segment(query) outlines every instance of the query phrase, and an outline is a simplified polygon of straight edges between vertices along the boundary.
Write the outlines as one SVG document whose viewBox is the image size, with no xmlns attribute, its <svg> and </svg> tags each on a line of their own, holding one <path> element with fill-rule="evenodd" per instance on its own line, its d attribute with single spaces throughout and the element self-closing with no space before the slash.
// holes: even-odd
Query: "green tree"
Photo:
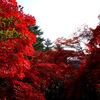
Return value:
<svg viewBox="0 0 100 100">
<path fill-rule="evenodd" d="M 30 31 L 36 35 L 36 43 L 33 44 L 33 46 L 35 50 L 37 53 L 44 50 L 44 46 L 43 41 L 46 40 L 42 37 L 43 33 L 41 30 L 40 28 L 39 30 L 39 26 L 35 25 L 33 26 L 29 26 L 28 29 L 29 27 L 29 31 Z"/>
<path fill-rule="evenodd" d="M 44 43 L 44 52 L 52 50 L 53 47 L 52 44 L 51 40 L 47 38 Z"/>
<path fill-rule="evenodd" d="M 52 50 L 52 46 L 53 48 L 51 40 L 47 38 L 48 39 L 45 39 L 42 37 L 43 33 L 39 27 L 40 26 L 35 25 L 33 26 L 28 26 L 29 30 L 30 31 L 36 35 L 36 43 L 33 44 L 34 50 L 35 48 L 36 53 L 39 53 L 40 51 L 45 52 L 51 50 Z"/>
</svg>

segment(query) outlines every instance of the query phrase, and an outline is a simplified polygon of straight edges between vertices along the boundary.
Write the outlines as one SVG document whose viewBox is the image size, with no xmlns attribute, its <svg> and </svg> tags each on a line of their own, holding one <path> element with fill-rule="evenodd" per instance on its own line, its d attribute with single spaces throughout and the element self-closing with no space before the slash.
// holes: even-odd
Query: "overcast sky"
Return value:
<svg viewBox="0 0 100 100">
<path fill-rule="evenodd" d="M 75 30 L 83 24 L 88 24 L 89 26 L 94 28 L 98 23 L 99 22 L 98 18 L 97 18 L 100 13 L 100 0 L 17 0 L 18 4 L 22 5 L 24 7 L 23 11 L 27 14 L 31 14 L 31 15 L 35 16 L 37 25 L 41 27 L 40 28 L 44 33 L 43 37 L 48 38 L 53 41 L 57 39 L 56 38 L 60 37 L 64 37 L 68 38 L 69 37 L 71 33 L 75 32 Z"/>
</svg>

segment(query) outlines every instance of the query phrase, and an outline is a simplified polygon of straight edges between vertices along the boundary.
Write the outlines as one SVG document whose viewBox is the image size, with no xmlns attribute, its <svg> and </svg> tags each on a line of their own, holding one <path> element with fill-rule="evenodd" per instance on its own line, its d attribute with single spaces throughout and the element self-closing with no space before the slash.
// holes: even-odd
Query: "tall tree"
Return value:
<svg viewBox="0 0 100 100">
<path fill-rule="evenodd" d="M 43 33 L 39 27 L 40 26 L 35 25 L 33 26 L 28 26 L 29 30 L 29 31 L 34 32 L 32 33 L 36 35 L 36 40 L 37 42 L 33 44 L 33 46 L 36 52 L 39 53 L 41 51 L 45 52 L 51 50 L 52 48 L 52 44 L 51 40 L 47 38 L 48 39 L 45 39 L 42 37 Z"/>
<path fill-rule="evenodd" d="M 29 30 L 29 31 L 34 32 L 32 33 L 36 35 L 36 43 L 33 44 L 33 46 L 36 52 L 39 52 L 44 50 L 44 44 L 43 43 L 45 39 L 42 37 L 43 33 L 41 30 L 40 28 L 39 30 L 39 26 L 36 25 L 32 26 L 28 26 Z"/>
<path fill-rule="evenodd" d="M 63 100 L 75 100 L 73 99 L 78 100 L 100 100 L 100 72 L 99 74 L 100 70 L 100 25 L 98 25 L 95 29 L 91 29 L 91 30 L 93 34 L 92 33 L 92 38 L 90 40 L 88 44 L 88 52 L 89 50 L 88 58 L 87 56 L 81 64 L 81 66 L 78 73 L 76 73 L 74 77 L 71 81 L 67 81 L 66 84 L 65 89 L 64 96 Z"/>
<path fill-rule="evenodd" d="M 28 30 L 28 26 L 35 25 L 35 19 L 33 16 L 24 14 L 21 6 L 18 7 L 16 0 L 0 0 L 0 99 L 3 100 L 40 100 L 44 100 L 39 93 L 36 94 L 35 88 L 29 83 L 23 82 L 22 80 L 24 79 L 26 75 L 24 74 L 27 72 L 31 69 L 29 60 L 24 57 L 24 55 L 30 56 L 34 54 L 35 53 L 34 49 L 32 45 L 35 41 L 36 37 L 33 33 Z M 35 81 L 34 82 L 35 84 Z"/>
<path fill-rule="evenodd" d="M 53 48 L 51 40 L 47 38 L 44 43 L 44 52 L 52 50 L 52 46 Z"/>
</svg>

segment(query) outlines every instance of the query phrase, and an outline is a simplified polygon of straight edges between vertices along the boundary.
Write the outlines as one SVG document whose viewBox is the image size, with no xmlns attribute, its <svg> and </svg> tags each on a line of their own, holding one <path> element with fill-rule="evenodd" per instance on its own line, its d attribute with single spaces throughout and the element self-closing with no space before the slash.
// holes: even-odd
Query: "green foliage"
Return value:
<svg viewBox="0 0 100 100">
<path fill-rule="evenodd" d="M 42 37 L 43 33 L 41 30 L 40 28 L 39 30 L 39 26 L 35 25 L 33 26 L 28 26 L 29 30 L 30 31 L 36 35 L 36 40 L 37 42 L 33 44 L 33 46 L 36 52 L 40 52 L 41 51 L 45 52 L 51 50 L 52 48 L 51 44 L 52 46 L 52 44 L 50 40 L 49 39 L 45 39 Z"/>
<path fill-rule="evenodd" d="M 21 38 L 22 33 L 18 33 L 15 29 L 14 27 L 12 30 L 6 29 L 8 30 L 0 30 L 0 41 L 2 41 L 6 39 L 7 40 L 13 38 Z"/>
<path fill-rule="evenodd" d="M 30 31 L 36 35 L 36 40 L 37 42 L 33 44 L 33 46 L 36 52 L 38 52 L 43 51 L 44 45 L 43 43 L 44 39 L 41 35 L 44 33 L 39 29 L 39 26 L 35 25 L 33 26 L 28 26 L 29 30 Z"/>
<path fill-rule="evenodd" d="M 2 12 L 2 8 L 0 8 L 0 12 Z"/>
<path fill-rule="evenodd" d="M 52 50 L 52 46 L 53 48 L 52 43 L 50 39 L 46 39 L 44 45 L 45 45 L 44 50 L 44 52 Z"/>
</svg>

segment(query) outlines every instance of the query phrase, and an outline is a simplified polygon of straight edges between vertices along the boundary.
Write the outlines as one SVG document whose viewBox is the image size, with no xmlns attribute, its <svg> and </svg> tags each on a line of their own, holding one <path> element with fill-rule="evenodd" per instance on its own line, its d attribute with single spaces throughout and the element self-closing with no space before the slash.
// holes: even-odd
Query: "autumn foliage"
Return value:
<svg viewBox="0 0 100 100">
<path fill-rule="evenodd" d="M 99 73 L 100 71 L 100 61 L 99 57 L 100 53 L 100 43 L 99 38 L 100 40 L 100 25 L 99 25 L 95 28 L 97 29 L 91 29 L 91 30 L 93 33 L 92 37 L 89 42 L 90 43 L 86 44 L 88 47 L 88 54 L 86 54 L 86 56 L 81 65 L 78 73 L 76 73 L 74 77 L 71 81 L 67 81 L 65 85 L 65 91 L 63 96 L 64 98 L 62 99 L 67 100 L 74 100 L 72 99 L 81 100 L 99 100 L 100 98 L 100 77 L 99 79 L 100 75 Z"/>
<path fill-rule="evenodd" d="M 30 15 L 25 15 L 22 10 L 22 7 L 17 5 L 17 4 L 16 0 L 0 0 L 0 69 L 1 87 L 0 91 L 1 98 L 5 97 L 9 87 L 10 87 L 9 85 L 15 86 L 17 84 L 21 85 L 20 81 L 18 84 L 17 80 L 19 79 L 23 79 L 25 76 L 25 72 L 30 69 L 30 62 L 23 56 L 26 55 L 33 55 L 35 52 L 32 46 L 32 45 L 35 41 L 35 35 L 29 31 L 27 26 L 30 25 L 35 25 L 35 18 Z M 3 81 L 5 85 L 6 83 L 6 86 L 2 87 L 2 83 Z M 23 86 L 25 87 L 24 84 Z"/>
<path fill-rule="evenodd" d="M 16 0 L 0 0 L 0 99 L 5 100 L 5 99 L 10 100 L 99 100 L 100 98 L 100 78 L 99 80 L 100 74 L 100 41 L 100 25 L 97 26 L 96 29 L 90 29 L 92 34 L 92 36 L 89 41 L 86 45 L 88 46 L 87 53 L 82 52 L 81 48 L 77 50 L 76 51 L 72 50 L 57 49 L 46 52 L 40 52 L 36 55 L 34 49 L 31 45 L 36 42 L 36 36 L 32 33 L 29 31 L 28 26 L 31 26 L 36 24 L 35 18 L 33 16 L 24 14 L 22 7 L 17 4 Z M 73 46 L 77 49 L 77 45 L 78 46 L 80 41 L 78 39 L 83 36 L 89 36 L 89 32 L 88 34 L 86 33 L 87 34 L 82 34 L 77 37 L 73 37 L 73 39 L 64 40 L 64 41 L 61 39 L 56 42 L 60 42 L 56 45 L 60 44 Z M 28 56 L 32 56 L 32 59 L 30 61 L 25 57 Z M 74 59 L 79 59 L 79 61 L 74 61 L 70 59 Z M 78 63 L 80 67 L 78 67 L 74 64 Z"/>
</svg>

